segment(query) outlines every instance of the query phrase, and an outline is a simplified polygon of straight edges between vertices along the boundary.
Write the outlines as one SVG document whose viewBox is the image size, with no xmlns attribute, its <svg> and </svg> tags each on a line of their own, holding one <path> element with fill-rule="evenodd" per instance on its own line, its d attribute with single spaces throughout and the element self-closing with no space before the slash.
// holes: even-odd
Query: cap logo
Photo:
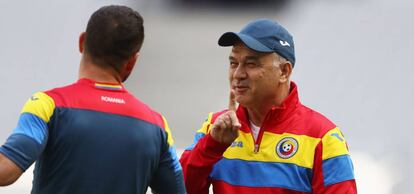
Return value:
<svg viewBox="0 0 414 194">
<path fill-rule="evenodd" d="M 289 46 L 290 48 L 290 44 L 286 41 L 283 41 L 281 40 L 279 41 L 282 46 Z"/>
</svg>

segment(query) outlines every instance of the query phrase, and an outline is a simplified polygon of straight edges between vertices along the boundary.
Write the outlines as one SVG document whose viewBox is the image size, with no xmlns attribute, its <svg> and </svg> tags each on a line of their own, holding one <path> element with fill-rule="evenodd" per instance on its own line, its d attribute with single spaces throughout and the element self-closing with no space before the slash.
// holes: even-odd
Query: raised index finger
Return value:
<svg viewBox="0 0 414 194">
<path fill-rule="evenodd" d="M 234 91 L 233 89 L 230 89 L 229 100 L 228 110 L 235 111 L 236 111 L 236 103 Z"/>
<path fill-rule="evenodd" d="M 231 89 L 230 91 L 229 98 L 229 108 L 228 106 L 229 111 L 228 114 L 231 120 L 233 128 L 233 130 L 237 131 L 241 126 L 241 124 L 240 124 L 236 114 L 236 102 L 235 97 L 234 90 Z"/>
</svg>

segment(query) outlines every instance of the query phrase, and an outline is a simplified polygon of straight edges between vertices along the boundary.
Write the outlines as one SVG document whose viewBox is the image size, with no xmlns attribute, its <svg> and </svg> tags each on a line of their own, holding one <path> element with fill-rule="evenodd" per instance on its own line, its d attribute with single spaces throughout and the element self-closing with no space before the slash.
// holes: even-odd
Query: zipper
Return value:
<svg viewBox="0 0 414 194">
<path fill-rule="evenodd" d="M 255 142 L 254 149 L 254 153 L 257 154 L 259 150 L 259 144 L 256 144 Z"/>
<path fill-rule="evenodd" d="M 256 140 L 254 143 L 254 148 L 253 152 L 256 154 L 259 153 L 260 149 L 260 143 L 261 145 L 263 135 L 265 130 L 264 130 L 268 119 L 273 113 L 276 108 L 274 107 L 272 107 L 272 108 L 266 115 L 264 120 L 263 121 L 262 126 L 260 126 L 260 130 Z M 252 131 L 252 135 L 253 137 L 253 133 Z M 253 139 L 254 141 L 254 138 Z"/>
<path fill-rule="evenodd" d="M 250 133 L 254 143 L 254 149 L 253 151 L 256 155 L 258 152 L 260 147 L 260 143 L 259 139 L 261 139 L 262 129 L 264 127 L 260 127 L 259 129 L 259 133 L 257 137 L 257 139 L 255 139 L 251 125 L 252 127 L 252 124 L 250 123 L 250 131 L 251 131 Z M 251 122 L 250 120 L 249 122 Z"/>
<path fill-rule="evenodd" d="M 266 121 L 268 120 L 269 114 L 270 116 L 273 112 L 275 108 L 273 106 L 272 108 L 266 115 L 260 128 L 260 129 L 257 139 L 255 140 L 254 149 L 255 150 L 253 150 L 256 155 L 259 152 L 260 148 L 260 146 L 263 134 L 264 134 L 265 124 L 267 123 Z M 252 135 L 253 137 L 253 134 Z"/>
<path fill-rule="evenodd" d="M 259 148 L 259 144 L 258 144 L 257 140 L 258 138 L 259 139 L 260 132 L 262 127 L 259 128 L 259 133 L 257 138 L 255 139 L 252 128 L 252 124 L 250 123 L 249 127 L 251 132 L 250 133 L 254 143 L 254 150 L 253 150 L 255 154 L 258 153 Z M 249 122 L 251 122 L 250 120 Z"/>
<path fill-rule="evenodd" d="M 260 148 L 260 146 L 262 138 L 264 131 L 264 125 L 262 125 L 262 127 L 261 127 L 257 138 L 255 142 L 254 149 L 254 153 L 257 154 L 259 152 Z M 265 123 L 264 121 L 263 123 Z"/>
</svg>

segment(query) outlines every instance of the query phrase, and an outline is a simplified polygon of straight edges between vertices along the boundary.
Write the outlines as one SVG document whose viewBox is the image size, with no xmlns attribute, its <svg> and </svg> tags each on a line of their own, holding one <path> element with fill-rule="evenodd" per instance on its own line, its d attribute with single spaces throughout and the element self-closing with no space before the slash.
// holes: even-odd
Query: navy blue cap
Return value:
<svg viewBox="0 0 414 194">
<path fill-rule="evenodd" d="M 222 35 L 219 39 L 218 44 L 221 46 L 232 46 L 236 43 L 240 41 L 244 43 L 247 47 L 255 51 L 268 53 L 275 52 L 285 58 L 292 63 L 293 67 L 295 63 L 294 43 L 292 35 L 282 26 L 276 22 L 268 19 L 259 19 L 251 22 L 244 27 L 239 33 L 231 32 L 227 32 Z"/>
</svg>

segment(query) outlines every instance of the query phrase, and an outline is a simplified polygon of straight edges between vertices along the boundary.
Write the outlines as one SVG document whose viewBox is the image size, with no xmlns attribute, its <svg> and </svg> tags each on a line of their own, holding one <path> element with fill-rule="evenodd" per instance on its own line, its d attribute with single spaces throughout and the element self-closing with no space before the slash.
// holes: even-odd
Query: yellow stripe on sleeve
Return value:
<svg viewBox="0 0 414 194">
<path fill-rule="evenodd" d="M 323 152 L 322 159 L 324 160 L 338 156 L 343 155 L 349 154 L 349 152 L 347 148 L 346 141 L 338 127 L 327 132 L 322 139 L 322 150 L 323 148 L 322 154 Z"/>
<path fill-rule="evenodd" d="M 49 122 L 51 117 L 53 114 L 55 108 L 55 104 L 53 99 L 49 96 L 46 94 L 42 92 L 37 92 L 27 101 L 21 112 L 22 113 L 30 113 L 34 115 L 35 115 L 43 120 L 47 123 Z"/>
<path fill-rule="evenodd" d="M 163 115 L 162 117 L 164 123 L 165 129 L 165 130 L 168 135 L 168 137 L 167 141 L 170 147 L 172 147 L 174 144 L 174 142 L 170 128 L 166 119 Z"/>
<path fill-rule="evenodd" d="M 197 129 L 197 133 L 199 133 L 208 134 L 210 129 L 211 121 L 212 121 L 213 113 L 209 113 L 207 120 L 203 123 L 201 128 L 198 131 Z"/>
</svg>

